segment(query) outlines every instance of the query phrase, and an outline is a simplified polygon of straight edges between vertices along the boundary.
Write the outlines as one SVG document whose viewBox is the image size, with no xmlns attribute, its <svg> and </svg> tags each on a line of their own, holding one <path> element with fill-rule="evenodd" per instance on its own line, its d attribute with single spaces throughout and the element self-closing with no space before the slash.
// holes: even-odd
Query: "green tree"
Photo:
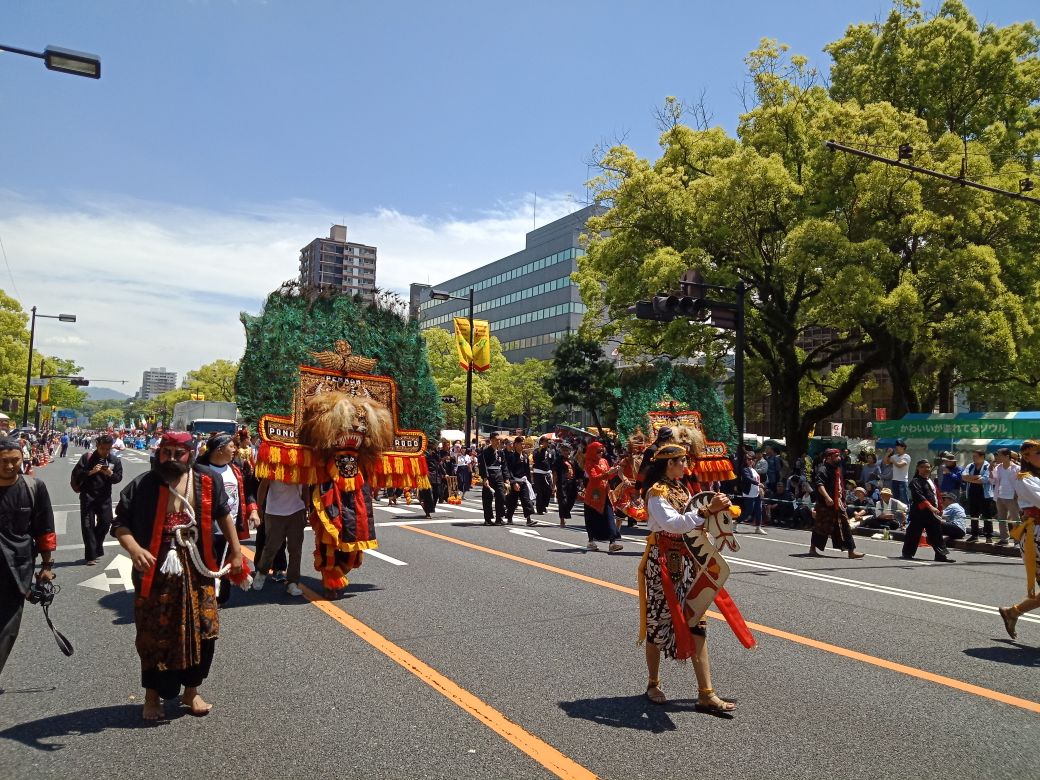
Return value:
<svg viewBox="0 0 1040 780">
<path fill-rule="evenodd" d="M 553 372 L 552 361 L 529 358 L 521 363 L 509 365 L 496 382 L 494 377 L 492 383 L 496 386 L 495 397 L 495 414 L 501 418 L 520 416 L 523 420 L 525 429 L 533 428 L 544 423 L 553 409 L 553 401 L 546 389 L 546 383 Z"/>
<path fill-rule="evenodd" d="M 224 359 L 219 359 L 186 373 L 182 386 L 193 393 L 203 394 L 206 400 L 235 402 L 235 383 L 239 366 L 238 362 Z"/>
<path fill-rule="evenodd" d="M 1023 259 L 1038 246 L 1038 222 L 1025 204 L 825 150 L 827 138 L 891 149 L 908 142 L 918 151 L 918 162 L 956 175 L 965 141 L 948 133 L 935 140 L 925 119 L 884 102 L 838 102 L 822 87 L 807 60 L 768 40 L 748 56 L 752 106 L 741 117 L 735 139 L 721 130 L 686 127 L 677 100 L 667 101 L 660 159 L 650 164 L 622 145 L 604 152 L 593 186 L 610 211 L 589 223 L 590 245 L 575 277 L 590 311 L 582 330 L 594 339 L 621 338 L 619 351 L 635 360 L 660 355 L 697 357 L 714 373 L 727 344 L 712 327 L 682 320 L 668 324 L 635 321 L 626 311 L 633 301 L 673 287 L 684 269 L 695 266 L 715 284 L 744 283 L 749 291 L 747 348 L 751 375 L 764 377 L 773 419 L 797 453 L 811 427 L 833 415 L 879 367 L 887 369 L 896 388 L 896 413 L 927 408 L 949 394 L 950 379 L 996 362 L 1011 365 L 1032 331 L 1023 314 L 1023 300 L 1037 293 L 1035 265 Z M 978 170 L 1006 180 L 1024 160 L 1007 158 L 983 138 L 967 145 Z M 816 347 L 803 349 L 810 335 Z"/>
<path fill-rule="evenodd" d="M 440 405 L 447 427 L 465 430 L 465 405 L 467 373 L 460 365 L 454 339 L 450 332 L 442 328 L 430 328 L 422 331 L 428 355 L 432 378 L 441 397 L 456 397 L 457 403 Z M 501 344 L 497 337 L 491 336 L 490 350 L 491 356 L 491 368 L 486 372 L 473 372 L 472 403 L 478 419 L 496 405 L 497 392 L 501 391 L 503 384 L 500 380 L 506 375 L 510 366 L 502 353 Z"/>
<path fill-rule="evenodd" d="M 126 411 L 123 407 L 116 406 L 112 406 L 94 413 L 90 418 L 90 425 L 92 429 L 103 430 L 111 423 L 118 426 L 122 422 L 126 421 L 125 415 Z"/>
<path fill-rule="evenodd" d="M 602 436 L 604 416 L 609 420 L 615 418 L 618 395 L 618 377 L 613 363 L 605 357 L 599 341 L 577 334 L 567 334 L 558 344 L 552 363 L 552 371 L 545 382 L 545 387 L 555 405 L 576 405 L 588 410 L 592 415 L 597 428 Z"/>
<path fill-rule="evenodd" d="M 25 377 L 28 354 L 29 331 L 27 325 L 29 318 L 18 301 L 0 290 L 0 397 L 22 398 L 24 391 Z"/>
</svg>

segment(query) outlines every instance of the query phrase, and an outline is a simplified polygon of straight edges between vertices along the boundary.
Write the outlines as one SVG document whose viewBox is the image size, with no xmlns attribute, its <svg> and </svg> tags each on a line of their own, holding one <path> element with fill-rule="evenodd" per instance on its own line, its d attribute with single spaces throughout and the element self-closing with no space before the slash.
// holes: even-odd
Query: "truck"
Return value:
<svg viewBox="0 0 1040 780">
<path fill-rule="evenodd" d="M 183 401 L 174 405 L 171 426 L 171 430 L 197 433 L 206 436 L 216 431 L 222 431 L 233 434 L 237 428 L 237 405 L 232 402 L 200 401 Z"/>
</svg>

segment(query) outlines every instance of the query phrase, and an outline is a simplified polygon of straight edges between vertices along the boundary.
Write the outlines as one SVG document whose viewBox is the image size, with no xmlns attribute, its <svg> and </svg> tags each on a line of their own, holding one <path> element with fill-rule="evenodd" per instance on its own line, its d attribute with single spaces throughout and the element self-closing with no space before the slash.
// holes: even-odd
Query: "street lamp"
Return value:
<svg viewBox="0 0 1040 780">
<path fill-rule="evenodd" d="M 36 52 L 0 44 L 0 50 L 44 60 L 47 69 L 68 74 L 82 76 L 96 79 L 100 78 L 101 65 L 99 56 L 53 46 L 49 46 L 42 52 Z"/>
<path fill-rule="evenodd" d="M 22 421 L 22 427 L 28 426 L 28 411 L 30 396 L 33 351 L 34 345 L 35 321 L 37 317 L 56 319 L 62 322 L 75 323 L 77 319 L 76 315 L 70 314 L 48 315 L 38 314 L 36 305 L 31 308 L 31 324 L 29 348 L 24 398 Z"/>
<path fill-rule="evenodd" d="M 456 300 L 468 300 L 469 337 L 470 357 L 467 370 L 466 403 L 465 446 L 468 450 L 471 444 L 472 420 L 472 385 L 473 363 L 474 307 L 474 288 L 470 287 L 467 297 L 455 296 L 445 291 L 431 290 L 430 299 L 439 301 Z"/>
</svg>

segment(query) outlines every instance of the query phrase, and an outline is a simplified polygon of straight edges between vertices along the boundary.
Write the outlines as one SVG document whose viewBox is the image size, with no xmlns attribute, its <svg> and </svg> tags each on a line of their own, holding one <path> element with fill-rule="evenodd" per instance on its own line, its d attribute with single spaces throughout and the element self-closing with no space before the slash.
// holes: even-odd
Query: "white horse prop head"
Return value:
<svg viewBox="0 0 1040 780">
<path fill-rule="evenodd" d="M 736 521 L 740 514 L 740 507 L 732 505 L 723 511 L 709 515 L 706 519 L 704 526 L 693 533 L 705 532 L 712 538 L 715 548 L 719 550 L 727 548 L 734 552 L 740 551 L 734 532 Z M 709 491 L 704 491 L 693 496 L 686 511 L 697 509 L 707 510 L 715 494 Z"/>
</svg>

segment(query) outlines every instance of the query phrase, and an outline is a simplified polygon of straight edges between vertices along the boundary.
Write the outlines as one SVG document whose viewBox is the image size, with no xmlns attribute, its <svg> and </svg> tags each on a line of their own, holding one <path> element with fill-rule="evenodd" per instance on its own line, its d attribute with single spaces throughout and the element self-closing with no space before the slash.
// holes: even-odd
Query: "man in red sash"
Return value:
<svg viewBox="0 0 1040 780">
<path fill-rule="evenodd" d="M 153 469 L 137 477 L 123 489 L 116 511 L 113 533 L 134 563 L 136 645 L 141 661 L 141 682 L 146 691 L 143 718 L 156 721 L 164 716 L 162 699 L 175 698 L 184 686 L 181 702 L 194 716 L 206 715 L 212 707 L 198 694 L 198 688 L 209 672 L 219 627 L 219 621 L 213 576 L 219 567 L 214 554 L 214 529 L 219 526 L 229 546 L 228 558 L 232 575 L 242 574 L 242 555 L 223 482 L 209 473 L 190 469 L 191 434 L 170 432 L 164 435 L 159 444 Z"/>
</svg>

